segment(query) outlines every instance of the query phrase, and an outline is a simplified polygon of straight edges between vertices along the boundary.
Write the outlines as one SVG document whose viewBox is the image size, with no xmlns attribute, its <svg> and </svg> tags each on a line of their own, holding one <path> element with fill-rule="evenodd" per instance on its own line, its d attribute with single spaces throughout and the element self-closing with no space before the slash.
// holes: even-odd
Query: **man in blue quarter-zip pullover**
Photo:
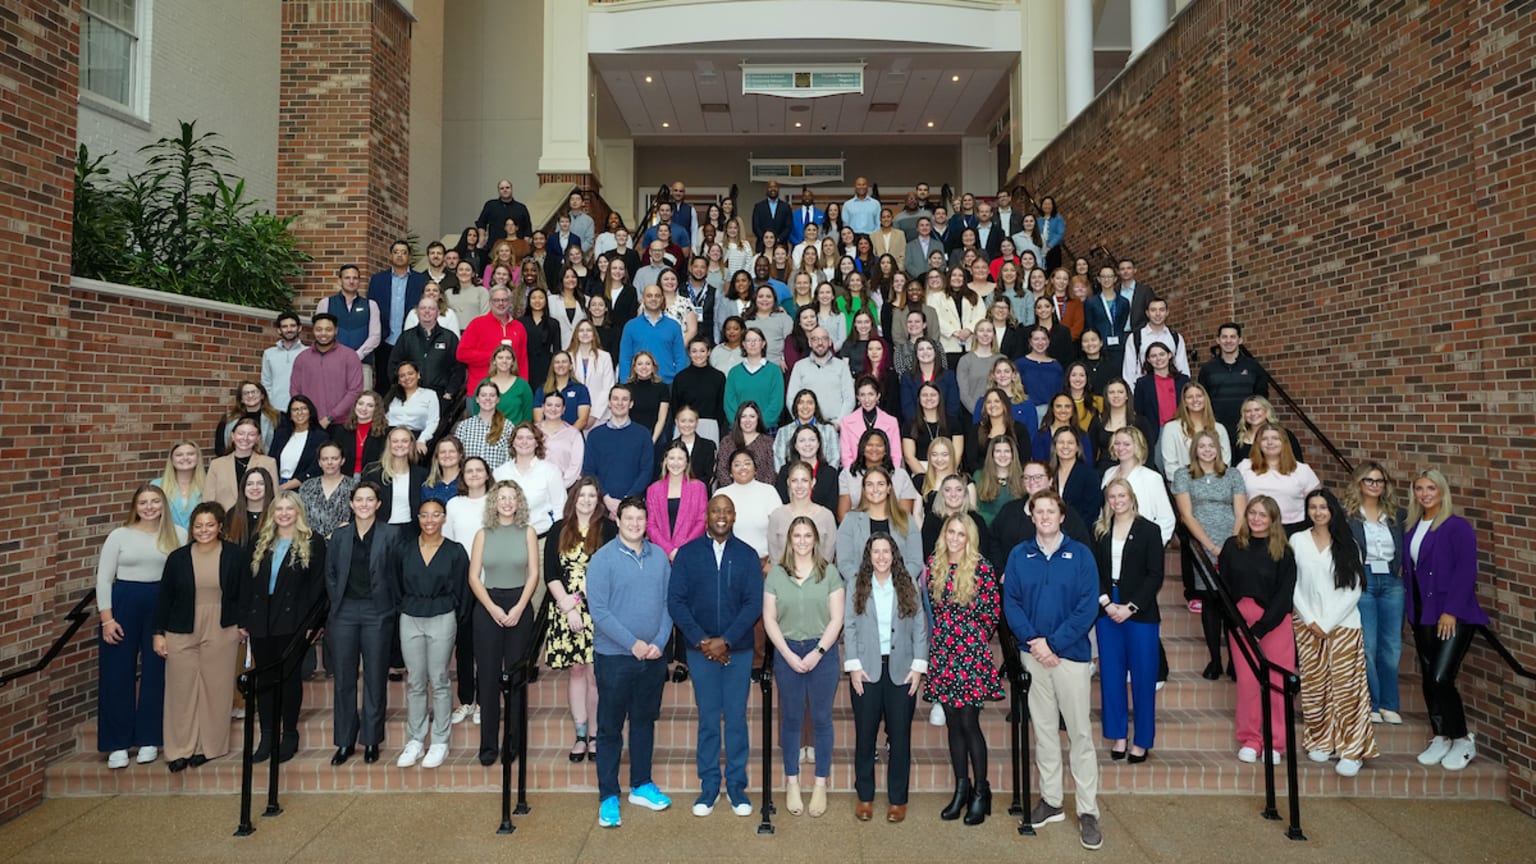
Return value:
<svg viewBox="0 0 1536 864">
<path fill-rule="evenodd" d="M 628 496 L 618 506 L 619 536 L 596 551 L 587 569 L 587 596 L 593 624 L 595 677 L 599 695 L 597 768 L 600 798 L 599 827 L 617 827 L 621 824 L 619 804 L 619 765 L 625 722 L 629 724 L 631 804 L 659 811 L 670 807 L 670 799 L 651 781 L 654 734 L 668 665 L 662 653 L 674 626 L 666 605 L 669 573 L 667 554 L 646 539 L 646 507 L 642 498 Z"/>
<path fill-rule="evenodd" d="M 668 593 L 668 610 L 688 645 L 688 657 L 698 710 L 697 768 L 702 790 L 692 810 L 697 817 L 711 814 L 720 793 L 721 777 L 720 761 L 722 717 L 724 722 L 726 759 L 725 786 L 732 811 L 739 816 L 750 816 L 753 808 L 746 794 L 749 741 L 746 712 L 750 683 L 755 622 L 761 617 L 763 601 L 762 571 L 756 550 L 732 534 L 736 516 L 733 500 L 718 494 L 708 504 L 706 534 L 680 547 L 674 558 Z"/>
<path fill-rule="evenodd" d="M 1004 608 L 1007 624 L 1017 639 L 1025 669 L 1033 677 L 1028 699 L 1036 743 L 1036 759 L 1042 796 L 1028 817 L 1035 828 L 1063 820 L 1062 762 L 1057 725 L 1058 712 L 1066 725 L 1080 826 L 1080 841 L 1085 849 L 1098 849 L 1102 844 L 1096 801 L 1098 765 L 1093 743 L 1090 713 L 1091 681 L 1091 648 L 1088 635 L 1098 615 L 1098 570 L 1090 549 L 1061 532 L 1066 504 L 1053 487 L 1032 494 L 1028 507 L 1036 529 L 1035 538 L 1019 543 L 1008 557 L 1004 581 Z"/>
</svg>

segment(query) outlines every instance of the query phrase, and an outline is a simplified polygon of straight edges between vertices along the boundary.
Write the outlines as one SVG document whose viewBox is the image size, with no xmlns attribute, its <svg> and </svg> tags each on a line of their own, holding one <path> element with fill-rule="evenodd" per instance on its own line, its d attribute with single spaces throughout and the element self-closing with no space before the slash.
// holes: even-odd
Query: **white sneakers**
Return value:
<svg viewBox="0 0 1536 864">
<path fill-rule="evenodd" d="M 397 767 L 402 768 L 408 768 L 414 766 L 424 753 L 423 743 L 413 740 L 407 742 L 397 761 Z"/>
<path fill-rule="evenodd" d="M 1384 709 L 1380 712 L 1382 720 L 1386 723 L 1392 725 L 1401 725 L 1403 722 L 1403 718 L 1398 712 Z"/>
<path fill-rule="evenodd" d="M 929 721 L 931 725 L 941 727 L 945 726 L 945 717 L 942 705 L 936 702 L 930 712 Z"/>
<path fill-rule="evenodd" d="M 719 797 L 719 792 L 715 798 L 707 801 L 703 800 L 696 801 L 692 807 L 692 814 L 697 817 L 706 817 L 712 814 L 716 803 Z"/>
<path fill-rule="evenodd" d="M 731 807 L 733 814 L 739 817 L 747 817 L 753 815 L 753 807 L 751 803 L 744 801 L 743 802 L 732 804 Z"/>
<path fill-rule="evenodd" d="M 1428 766 L 1440 763 L 1450 751 L 1452 746 L 1450 739 L 1444 736 L 1435 736 L 1427 748 L 1417 756 L 1417 760 L 1420 764 Z"/>
<path fill-rule="evenodd" d="M 1258 762 L 1258 753 L 1255 748 L 1245 747 L 1240 748 L 1237 755 L 1241 762 L 1252 764 Z"/>
<path fill-rule="evenodd" d="M 155 762 L 158 756 L 158 748 L 154 746 L 144 746 L 139 748 L 135 761 L 139 764 L 149 764 Z"/>
<path fill-rule="evenodd" d="M 448 754 L 448 748 L 446 744 L 432 744 L 427 750 L 425 757 L 421 762 L 421 767 L 427 769 L 433 769 L 439 767 L 443 762 Z"/>
<path fill-rule="evenodd" d="M 129 751 L 125 749 L 110 751 L 107 761 L 108 769 L 125 769 L 130 763 Z M 139 748 L 135 761 L 139 764 L 151 764 L 159 757 L 158 748 L 154 746 L 144 746 Z"/>
<path fill-rule="evenodd" d="M 1450 771 L 1459 771 L 1465 769 L 1476 754 L 1476 750 L 1473 735 L 1469 734 L 1464 738 L 1458 739 L 1452 742 L 1450 749 L 1441 762 L 1442 767 Z"/>
<path fill-rule="evenodd" d="M 481 707 L 477 704 L 473 708 L 472 723 L 475 725 L 481 725 Z"/>
<path fill-rule="evenodd" d="M 1374 724 L 1380 724 L 1384 722 L 1383 712 L 1372 710 L 1369 715 L 1370 722 Z"/>
<path fill-rule="evenodd" d="M 112 751 L 109 755 L 107 761 L 107 766 L 111 769 L 122 769 L 127 767 L 130 761 L 128 751 L 124 749 Z"/>
<path fill-rule="evenodd" d="M 1340 776 L 1345 777 L 1355 777 L 1359 772 L 1363 764 L 1363 760 L 1345 759 L 1341 758 L 1335 768 L 1336 773 Z"/>
<path fill-rule="evenodd" d="M 1323 750 L 1312 750 L 1308 752 L 1308 757 L 1311 761 L 1319 763 L 1325 763 L 1331 760 L 1331 751 Z"/>
<path fill-rule="evenodd" d="M 451 724 L 457 725 L 468 719 L 470 715 L 476 711 L 476 706 L 467 704 L 462 704 L 453 710 L 451 717 Z"/>
</svg>

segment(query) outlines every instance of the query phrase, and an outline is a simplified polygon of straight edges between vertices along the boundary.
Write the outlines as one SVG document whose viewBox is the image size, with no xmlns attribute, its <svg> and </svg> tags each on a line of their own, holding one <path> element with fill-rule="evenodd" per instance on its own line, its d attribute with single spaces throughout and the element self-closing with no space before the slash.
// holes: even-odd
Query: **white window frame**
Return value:
<svg viewBox="0 0 1536 864">
<path fill-rule="evenodd" d="M 135 40 L 129 64 L 128 104 L 87 89 L 82 82 L 77 96 L 80 103 L 103 113 L 145 128 L 149 128 L 149 99 L 150 95 L 152 0 L 134 0 L 134 32 L 130 34 Z M 117 28 L 115 24 L 97 17 L 81 4 L 80 61 L 83 68 L 86 52 L 86 36 L 85 17 L 91 17 L 105 26 Z"/>
</svg>

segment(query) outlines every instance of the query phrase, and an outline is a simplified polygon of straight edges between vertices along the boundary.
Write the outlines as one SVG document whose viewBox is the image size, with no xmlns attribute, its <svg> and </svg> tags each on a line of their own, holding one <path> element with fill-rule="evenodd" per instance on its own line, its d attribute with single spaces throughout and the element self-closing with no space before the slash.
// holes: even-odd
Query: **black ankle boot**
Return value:
<svg viewBox="0 0 1536 864">
<path fill-rule="evenodd" d="M 951 801 L 941 813 L 941 819 L 951 821 L 958 819 L 966 809 L 972 797 L 972 785 L 969 779 L 958 779 L 956 783 L 954 795 Z"/>
<path fill-rule="evenodd" d="M 964 819 L 965 825 L 978 825 L 984 822 L 986 817 L 991 811 L 991 795 L 990 786 L 985 780 L 977 784 L 969 803 Z"/>
</svg>

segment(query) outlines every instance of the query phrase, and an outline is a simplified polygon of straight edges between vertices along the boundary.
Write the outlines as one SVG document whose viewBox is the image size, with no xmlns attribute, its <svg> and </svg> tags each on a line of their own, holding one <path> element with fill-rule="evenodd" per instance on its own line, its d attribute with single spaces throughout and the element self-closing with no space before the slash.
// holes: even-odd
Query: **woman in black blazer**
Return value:
<svg viewBox="0 0 1536 864">
<path fill-rule="evenodd" d="M 239 619 L 241 634 L 249 638 L 255 669 L 275 663 L 296 634 L 309 623 L 319 626 L 310 619 L 324 593 L 325 540 L 311 531 L 304 516 L 303 505 L 295 491 L 279 492 L 260 530 L 250 556 L 250 566 L 239 591 Z M 262 762 L 270 755 L 272 740 L 277 737 L 276 688 L 280 686 L 283 711 L 278 757 L 281 762 L 293 758 L 299 747 L 297 724 L 302 701 L 302 677 L 298 671 L 301 651 L 274 677 L 256 680 L 261 739 L 253 761 Z"/>
<path fill-rule="evenodd" d="M 1127 758 L 1126 741 L 1128 718 L 1125 680 L 1129 670 L 1136 729 L 1127 760 L 1133 764 L 1144 762 L 1154 742 L 1156 684 L 1158 679 L 1160 619 L 1157 597 L 1164 575 L 1164 553 L 1159 526 L 1138 515 L 1135 494 L 1127 480 L 1115 479 L 1105 487 L 1105 508 L 1094 528 L 1094 552 L 1100 576 L 1100 606 L 1103 612 L 1096 625 L 1099 649 L 1103 735 L 1111 741 L 1111 758 L 1117 760 Z"/>
<path fill-rule="evenodd" d="M 274 434 L 272 448 L 269 453 L 279 465 L 278 489 L 298 489 L 303 481 L 319 475 L 318 452 L 320 446 L 330 440 L 328 433 L 315 423 L 316 410 L 311 400 L 304 396 L 294 396 L 290 403 L 286 421 Z M 284 453 L 291 445 L 294 453 Z"/>
<path fill-rule="evenodd" d="M 230 674 L 239 653 L 238 592 L 248 562 L 240 546 L 220 539 L 224 510 L 216 502 L 203 502 L 195 507 L 189 517 L 190 543 L 172 552 L 166 559 L 154 616 L 153 651 L 166 660 L 166 676 L 163 750 L 169 770 L 175 773 L 228 753 L 230 734 L 229 712 L 236 678 Z"/>
<path fill-rule="evenodd" d="M 791 438 L 786 464 L 778 471 L 774 486 L 783 501 L 789 502 L 788 476 L 790 467 L 797 462 L 802 462 L 811 468 L 812 480 L 811 500 L 835 514 L 837 510 L 839 491 L 839 471 L 822 459 L 823 442 L 818 428 L 813 425 L 803 425 L 796 428 Z"/>
<path fill-rule="evenodd" d="M 690 465 L 696 477 L 710 487 L 714 474 L 718 452 L 716 442 L 698 434 L 700 413 L 694 406 L 686 405 L 678 409 L 674 419 L 675 429 L 677 433 L 676 440 L 681 441 L 690 453 Z M 719 430 L 724 434 L 726 429 Z"/>
<path fill-rule="evenodd" d="M 1176 411 L 1184 390 L 1190 379 L 1173 367 L 1173 354 L 1162 342 L 1155 342 L 1147 347 L 1142 376 L 1136 380 L 1133 393 L 1133 407 L 1138 416 L 1147 420 L 1152 428 L 1152 434 L 1148 439 L 1149 452 L 1158 453 L 1158 437 L 1164 424 Z M 1158 380 L 1172 378 L 1173 405 L 1162 406 L 1157 385 Z"/>
<path fill-rule="evenodd" d="M 394 427 L 389 433 L 384 454 L 379 461 L 368 466 L 363 471 L 361 480 L 378 484 L 382 490 L 376 519 L 387 524 L 402 525 L 412 523 L 422 501 L 422 488 L 427 479 L 428 471 L 424 466 L 416 464 L 415 433 L 405 427 Z M 406 484 L 406 489 L 400 491 L 395 484 Z M 397 502 L 407 506 L 395 507 Z"/>
<path fill-rule="evenodd" d="M 353 407 L 351 415 L 345 424 L 333 424 L 329 430 L 331 439 L 341 447 L 343 455 L 342 473 L 357 479 L 365 468 L 379 461 L 384 454 L 387 430 L 387 426 L 378 395 L 370 391 L 359 395 Z"/>
<path fill-rule="evenodd" d="M 1081 442 L 1085 436 L 1080 436 L 1074 428 L 1059 428 L 1052 437 L 1052 450 L 1048 465 L 1053 484 L 1066 502 L 1086 523 L 1097 518 L 1100 513 L 1103 497 L 1099 484 L 1099 474 L 1086 459 Z"/>
</svg>

